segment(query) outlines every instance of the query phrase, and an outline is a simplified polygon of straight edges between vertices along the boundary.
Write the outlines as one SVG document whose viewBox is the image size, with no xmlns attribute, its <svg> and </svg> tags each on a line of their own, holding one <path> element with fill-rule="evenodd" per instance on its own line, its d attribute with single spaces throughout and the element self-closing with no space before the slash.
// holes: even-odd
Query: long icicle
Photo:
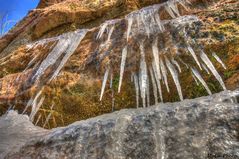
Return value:
<svg viewBox="0 0 239 159">
<path fill-rule="evenodd" d="M 46 125 L 49 124 L 49 120 L 50 120 L 52 114 L 52 112 L 49 113 L 42 128 L 43 126 L 44 129 Z M 48 125 L 49 126 L 49 125 Z M 49 128 L 50 128 L 50 127 Z"/>
<path fill-rule="evenodd" d="M 136 99 L 137 109 L 139 106 L 139 84 L 137 75 L 136 76 L 135 72 L 133 78 L 134 76 L 134 81 L 136 93 Z"/>
<path fill-rule="evenodd" d="M 213 74 L 220 84 L 224 90 L 227 90 L 225 85 L 221 77 L 210 60 L 207 56 L 202 50 L 200 56 L 203 61 L 207 66 Z"/>
<path fill-rule="evenodd" d="M 113 25 L 110 29 L 108 35 L 107 42 L 109 42 L 113 33 L 115 26 Z"/>
<path fill-rule="evenodd" d="M 28 102 L 25 108 L 22 113 L 23 114 L 26 112 L 29 107 L 35 105 L 38 99 L 42 92 L 42 90 L 40 90 L 40 92 L 39 90 L 34 98 L 32 97 Z"/>
<path fill-rule="evenodd" d="M 107 81 L 109 72 L 110 70 L 108 67 L 105 72 L 104 78 L 102 83 L 102 87 L 101 91 L 100 100 L 101 101 L 104 93 Z"/>
<path fill-rule="evenodd" d="M 149 26 L 146 22 L 146 20 L 144 16 L 146 16 L 142 13 L 140 13 L 140 17 L 143 24 L 146 32 L 149 38 L 150 34 L 150 30 Z"/>
<path fill-rule="evenodd" d="M 40 120 L 41 116 L 41 114 L 40 114 L 37 119 L 35 125 L 37 125 Z"/>
<path fill-rule="evenodd" d="M 222 66 L 224 69 L 227 69 L 226 66 L 220 58 L 214 51 L 212 54 L 212 55 Z"/>
<path fill-rule="evenodd" d="M 194 80 L 195 81 L 197 86 L 199 86 L 199 83 L 197 79 L 193 73 L 192 72 L 192 76 Z"/>
<path fill-rule="evenodd" d="M 158 38 L 156 38 L 153 43 L 152 48 L 153 55 L 154 59 L 154 64 L 155 62 L 157 76 L 161 78 L 160 70 L 159 57 L 158 42 Z"/>
<path fill-rule="evenodd" d="M 170 7 L 168 3 L 165 5 L 164 6 L 164 7 L 168 14 L 174 19 L 176 18 L 175 14 L 174 13 Z"/>
<path fill-rule="evenodd" d="M 121 90 L 121 88 L 123 77 L 125 67 L 127 55 L 127 46 L 125 46 L 122 51 L 121 65 L 120 68 L 120 79 L 119 81 L 118 94 Z"/>
<path fill-rule="evenodd" d="M 207 91 L 210 96 L 212 94 L 209 88 L 204 80 L 200 74 L 195 68 L 191 68 L 192 72 L 202 84 Z"/>
<path fill-rule="evenodd" d="M 206 66 L 203 64 L 202 63 L 202 68 L 206 71 L 209 76 L 210 74 L 210 73 Z"/>
<path fill-rule="evenodd" d="M 147 103 L 148 108 L 150 105 L 150 85 L 149 78 L 147 78 L 147 85 L 146 89 Z"/>
<path fill-rule="evenodd" d="M 147 65 L 145 59 L 145 55 L 143 43 L 142 41 L 140 44 L 140 49 L 141 59 L 140 63 L 141 79 L 141 97 L 143 101 L 143 107 L 146 107 L 146 98 L 145 100 L 146 96 L 147 82 L 148 77 L 147 76 Z"/>
<path fill-rule="evenodd" d="M 102 24 L 99 31 L 97 36 L 96 39 L 100 39 L 105 31 L 106 27 L 107 29 L 108 23 L 107 24 L 106 22 Z"/>
<path fill-rule="evenodd" d="M 157 76 L 155 63 L 153 61 L 152 65 L 153 71 L 156 81 L 156 82 L 158 89 L 161 102 L 163 102 L 162 88 L 161 87 L 160 78 Z"/>
<path fill-rule="evenodd" d="M 155 101 L 155 106 L 158 102 L 158 95 L 156 82 L 154 76 L 153 70 L 151 66 L 149 69 L 151 77 L 152 84 L 153 88 L 154 97 Z"/>
<path fill-rule="evenodd" d="M 44 60 L 40 65 L 36 72 L 33 76 L 32 79 L 38 80 L 47 69 L 50 66 L 54 64 L 65 51 L 68 47 L 71 42 L 69 38 L 68 37 L 68 36 L 65 37 L 59 40 L 55 47 L 53 49 Z"/>
<path fill-rule="evenodd" d="M 179 97 L 182 102 L 183 98 L 181 87 L 179 80 L 177 71 L 176 70 L 169 60 L 168 61 L 167 57 L 165 57 L 166 65 L 168 68 L 171 74 L 176 86 L 179 96 Z"/>
<path fill-rule="evenodd" d="M 178 62 L 173 58 L 171 58 L 171 62 L 177 67 L 180 73 L 182 72 L 181 68 Z"/>
<path fill-rule="evenodd" d="M 163 32 L 165 30 L 164 25 L 161 20 L 159 14 L 155 14 L 155 19 L 158 25 L 161 32 Z"/>
<path fill-rule="evenodd" d="M 166 86 L 168 92 L 170 92 L 167 78 L 167 71 L 163 61 L 161 57 L 160 60 L 160 66 L 162 73 L 163 79 Z"/>
<path fill-rule="evenodd" d="M 202 71 L 202 69 L 200 63 L 194 51 L 191 46 L 188 46 L 188 50 L 194 59 L 197 64 Z"/>
<path fill-rule="evenodd" d="M 49 81 L 54 80 L 52 79 L 56 78 L 60 71 L 71 56 L 75 51 L 85 36 L 87 32 L 87 30 L 81 30 L 75 34 L 72 34 L 70 37 L 72 42 L 71 43 L 67 49 L 65 51 L 65 55 L 61 61 L 59 65 L 52 76 Z"/>
<path fill-rule="evenodd" d="M 133 22 L 133 18 L 131 15 L 129 18 L 128 16 L 127 22 L 128 20 L 127 29 L 127 42 L 128 40 L 130 35 Z"/>
<path fill-rule="evenodd" d="M 29 118 L 30 118 L 30 119 L 33 123 L 34 119 L 34 118 L 39 109 L 43 103 L 45 99 L 45 97 L 42 97 L 38 103 L 35 103 L 35 105 L 33 105 L 33 108 Z"/>
<path fill-rule="evenodd" d="M 169 1 L 171 0 L 167 1 L 169 8 L 171 8 L 171 9 L 177 16 L 181 16 L 180 15 L 177 5 L 174 1 Z"/>
</svg>

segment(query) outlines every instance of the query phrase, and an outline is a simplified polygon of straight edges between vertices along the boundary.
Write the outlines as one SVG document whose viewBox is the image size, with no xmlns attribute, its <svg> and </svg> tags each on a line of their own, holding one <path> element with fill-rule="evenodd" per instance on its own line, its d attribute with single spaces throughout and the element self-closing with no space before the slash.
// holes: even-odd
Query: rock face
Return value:
<svg viewBox="0 0 239 159">
<path fill-rule="evenodd" d="M 158 158 L 171 159 L 180 159 L 184 158 L 188 159 L 223 158 L 239 158 L 239 144 L 238 138 L 239 128 L 239 106 L 236 102 L 239 98 L 239 90 L 235 91 L 226 91 L 221 93 L 206 97 L 174 103 L 161 104 L 149 108 L 124 110 L 83 121 L 77 122 L 64 128 L 58 128 L 48 131 L 47 134 L 43 134 L 39 137 L 35 137 L 36 134 L 32 134 L 30 130 L 25 130 L 24 127 L 18 127 L 18 134 L 26 132 L 29 139 L 23 138 L 26 143 L 22 146 L 18 147 L 19 151 L 10 153 L 4 157 L 8 159 L 23 158 L 45 158 L 52 159 L 59 158 L 106 159 L 154 159 Z M 1 130 L 5 128 L 4 132 L 11 131 L 12 123 L 2 124 L 6 122 L 5 118 L 15 120 L 20 116 L 12 112 L 0 118 Z M 0 136 L 9 139 L 15 137 L 7 133 L 0 132 Z M 5 143 L 1 139 L 0 143 L 1 151 Z M 25 123 L 31 124 L 26 119 Z"/>
<path fill-rule="evenodd" d="M 118 18 L 124 19 L 126 15 L 141 8 L 154 4 L 159 4 L 166 1 L 164 0 L 98 0 L 94 1 L 86 0 L 42 0 L 38 8 L 32 11 L 14 28 L 7 34 L 0 39 L 0 114 L 4 114 L 8 108 L 14 105 L 19 112 L 22 112 L 30 99 L 35 96 L 37 88 L 31 87 L 29 80 L 39 64 L 44 60 L 52 49 L 51 45 L 40 45 L 30 50 L 29 45 L 36 41 L 48 38 L 53 39 L 59 35 L 80 29 L 88 29 L 90 30 L 64 66 L 58 77 L 45 85 L 41 95 L 46 97 L 42 106 L 37 115 L 36 120 L 40 115 L 46 119 L 48 113 L 52 112 L 52 117 L 49 121 L 49 128 L 60 126 L 106 113 L 116 110 L 127 108 L 131 108 L 136 106 L 136 100 L 134 85 L 130 80 L 131 72 L 126 70 L 124 76 L 126 80 L 122 85 L 122 91 L 120 94 L 116 93 L 119 85 L 119 70 L 121 58 L 121 51 L 124 43 L 116 41 L 111 59 L 115 60 L 111 68 L 116 68 L 114 72 L 115 74 L 111 89 L 107 85 L 104 96 L 102 101 L 99 101 L 103 75 L 105 70 L 105 67 L 109 59 L 104 50 L 96 57 L 99 41 L 95 38 L 105 20 L 114 20 Z M 201 21 L 194 24 L 194 27 L 190 28 L 190 36 L 200 44 L 205 47 L 205 51 L 209 56 L 214 51 L 220 57 L 227 67 L 227 71 L 222 68 L 220 64 L 216 63 L 214 58 L 213 63 L 225 82 L 227 88 L 233 90 L 239 87 L 239 61 L 238 50 L 239 34 L 238 21 L 239 17 L 238 10 L 238 1 L 232 0 L 218 0 L 213 2 L 201 0 L 191 0 L 192 4 L 189 10 L 185 11 L 182 6 L 178 8 L 183 15 L 196 15 Z M 184 65 L 180 63 L 184 69 L 182 74 L 180 74 L 180 81 L 184 98 L 187 99 L 207 95 L 206 91 L 201 85 L 197 85 L 191 76 L 191 72 L 185 69 Z M 171 92 L 169 94 L 164 84 L 162 87 L 164 101 L 179 101 L 173 81 L 170 75 L 168 81 Z M 208 85 L 213 93 L 221 91 L 221 87 L 215 79 L 204 71 L 203 74 Z M 123 20 L 117 27 L 112 37 L 121 37 L 127 30 L 127 21 Z M 171 19 L 163 10 L 160 14 L 160 18 L 169 20 Z M 169 42 L 169 33 L 159 37 L 164 37 L 163 41 Z M 151 44 L 154 38 L 149 38 L 147 47 L 151 50 Z M 176 30 L 172 30 L 173 35 L 177 35 L 181 33 Z M 137 44 L 132 44 L 130 39 L 129 43 L 133 48 L 137 48 Z M 182 56 L 182 59 L 191 62 L 192 60 Z M 151 87 L 150 92 L 152 99 L 153 91 Z M 37 123 L 43 127 L 44 122 Z M 130 66 L 132 64 L 127 61 L 126 65 Z M 53 111 L 50 105 L 54 105 Z M 170 30 L 170 26 L 165 28 Z"/>
<path fill-rule="evenodd" d="M 19 115 L 17 112 L 13 111 L 9 111 L 8 114 L 0 117 L 0 140 L 1 138 L 0 145 L 0 158 L 3 158 L 6 154 L 11 152 L 15 152 L 28 141 L 30 137 L 35 137 L 43 135 L 41 134 L 46 134 L 47 130 L 45 130 L 39 127 L 34 126 L 29 120 L 29 117 L 26 115 Z"/>
</svg>

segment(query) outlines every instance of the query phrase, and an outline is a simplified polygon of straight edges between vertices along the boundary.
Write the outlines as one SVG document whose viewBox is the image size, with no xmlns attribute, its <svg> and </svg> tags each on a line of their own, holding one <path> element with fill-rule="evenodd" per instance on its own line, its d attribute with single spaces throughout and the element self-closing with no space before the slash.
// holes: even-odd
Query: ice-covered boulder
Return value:
<svg viewBox="0 0 239 159">
<path fill-rule="evenodd" d="M 1 138 L 0 143 L 1 153 L 5 153 L 2 147 L 6 146 L 12 149 L 5 149 L 8 154 L 6 158 L 44 158 L 53 159 L 58 158 L 107 159 L 124 159 L 128 158 L 135 159 L 180 159 L 184 158 L 189 159 L 203 159 L 224 156 L 238 158 L 239 146 L 238 138 L 239 108 L 237 102 L 239 95 L 239 90 L 234 91 L 226 91 L 210 96 L 174 103 L 167 103 L 147 108 L 122 110 L 117 112 L 100 116 L 87 120 L 74 123 L 66 127 L 58 128 L 46 132 L 34 127 L 30 122 L 26 122 L 27 117 L 12 112 L 0 118 L 0 134 Z M 11 152 L 16 141 L 22 141 L 20 147 L 18 145 L 18 151 Z M 15 127 L 14 135 L 10 133 Z M 16 120 L 24 124 L 17 124 Z M 7 139 L 4 143 L 2 138 Z"/>
</svg>

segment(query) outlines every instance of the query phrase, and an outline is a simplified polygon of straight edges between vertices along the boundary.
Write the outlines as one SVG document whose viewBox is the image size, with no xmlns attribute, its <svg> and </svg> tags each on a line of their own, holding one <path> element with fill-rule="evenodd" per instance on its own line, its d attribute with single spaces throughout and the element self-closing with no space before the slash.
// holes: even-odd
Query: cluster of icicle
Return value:
<svg viewBox="0 0 239 159">
<path fill-rule="evenodd" d="M 135 41 L 139 46 L 139 52 L 133 52 L 134 55 L 139 54 L 140 60 L 138 71 L 132 72 L 131 78 L 135 85 L 137 106 L 139 108 L 140 98 L 141 96 L 143 108 L 150 105 L 150 86 L 152 86 L 155 103 L 163 102 L 162 84 L 165 85 L 168 92 L 170 91 L 168 81 L 168 75 L 170 74 L 176 86 L 180 99 L 183 100 L 183 96 L 179 79 L 179 75 L 182 71 L 181 65 L 187 66 L 185 67 L 191 70 L 193 77 L 197 83 L 201 83 L 210 95 L 212 93 L 200 73 L 197 67 L 201 70 L 205 70 L 208 74 L 212 73 L 219 82 L 225 91 L 226 88 L 222 79 L 208 57 L 203 50 L 198 47 L 196 52 L 192 46 L 197 46 L 196 42 L 187 35 L 185 28 L 188 24 L 199 21 L 197 17 L 193 16 L 180 16 L 179 5 L 186 10 L 190 4 L 187 0 L 168 0 L 167 2 L 146 7 L 131 13 L 123 19 L 119 19 L 107 21 L 101 25 L 96 40 L 103 41 L 100 45 L 99 50 L 103 47 L 108 47 L 115 38 L 119 38 L 126 41 L 126 46 L 122 48 L 121 62 L 119 72 L 120 76 L 118 90 L 120 93 L 124 74 L 126 67 L 127 58 L 129 49 L 131 47 L 129 41 Z M 41 63 L 37 63 L 32 79 L 34 81 L 38 81 L 48 68 L 54 65 L 57 65 L 49 80 L 55 79 L 65 64 L 76 49 L 89 30 L 81 29 L 74 32 L 67 33 L 55 38 L 47 39 L 36 42 L 27 46 L 32 49 L 40 45 L 44 45 L 52 41 L 57 41 L 48 55 Z M 172 32 L 168 31 L 168 27 L 179 29 L 177 34 L 182 31 L 181 39 L 183 36 L 185 54 L 193 58 L 197 66 L 191 65 L 184 61 L 179 57 L 181 53 L 177 50 L 181 48 L 180 41 L 173 39 Z M 100 97 L 101 101 L 106 88 L 108 79 L 110 79 L 110 88 L 112 87 L 113 73 L 109 65 L 106 69 L 102 82 L 102 87 Z M 116 25 L 123 21 L 127 21 L 127 29 L 123 37 L 114 37 L 112 32 L 117 32 Z M 38 110 L 44 98 L 41 98 L 37 104 L 35 99 L 31 99 L 31 103 L 28 106 L 33 104 L 32 111 L 30 118 L 34 121 L 34 116 Z M 145 44 L 149 39 L 153 39 L 151 48 L 152 52 L 151 56 L 153 57 L 151 61 L 146 60 Z M 158 46 L 162 37 L 161 35 L 169 32 L 168 40 L 171 41 L 170 45 L 165 44 Z M 172 19 L 170 20 L 160 20 L 160 14 L 162 11 L 166 11 Z M 214 52 L 213 55 L 218 62 L 225 68 L 225 66 L 218 56 Z M 29 64 L 29 68 L 36 60 L 35 57 Z M 105 33 L 107 36 L 106 41 L 101 40 Z M 173 47 L 175 51 L 174 53 L 169 51 Z M 35 98 L 39 97 L 37 94 Z"/>
<path fill-rule="evenodd" d="M 30 118 L 31 121 L 37 121 L 34 123 L 37 124 L 42 117 L 40 114 L 36 120 L 34 118 L 44 101 L 45 97 L 41 97 L 43 87 L 44 87 L 39 81 L 40 79 L 48 68 L 55 65 L 55 67 L 54 71 L 47 80 L 49 82 L 56 78 L 63 67 L 67 61 L 74 52 L 87 32 L 87 30 L 86 29 L 82 29 L 74 32 L 67 33 L 55 38 L 51 38 L 38 41 L 32 44 L 27 45 L 28 49 L 33 49 L 38 47 L 39 46 L 43 46 L 48 43 L 51 42 L 57 42 L 52 44 L 52 46 L 54 46 L 51 51 L 47 56 L 41 63 L 37 62 L 36 64 L 37 59 L 38 55 L 33 58 L 29 63 L 25 71 L 35 63 L 36 63 L 33 68 L 34 72 L 30 80 L 34 83 L 39 83 L 41 84 L 37 85 L 37 90 L 36 95 L 31 98 L 28 102 L 23 112 L 23 114 L 26 112 L 29 107 L 31 107 L 31 111 Z M 43 126 L 44 127 L 45 127 L 49 120 L 52 114 L 51 111 L 46 118 L 46 120 Z M 52 105 L 51 108 L 52 110 L 54 105 Z"/>
<path fill-rule="evenodd" d="M 179 79 L 179 74 L 182 70 L 180 63 L 184 65 L 191 70 L 193 78 L 197 84 L 201 83 L 205 88 L 209 94 L 212 94 L 208 86 L 195 66 L 191 66 L 181 59 L 178 51 L 180 48 L 179 41 L 173 41 L 172 32 L 170 36 L 167 37 L 173 44 L 169 46 L 159 46 L 159 40 L 162 34 L 168 32 L 168 29 L 164 27 L 169 26 L 180 29 L 178 31 L 183 32 L 183 40 L 185 43 L 184 47 L 185 53 L 192 57 L 200 70 L 205 70 L 208 74 L 212 73 L 219 82 L 223 89 L 227 90 L 222 79 L 207 55 L 204 53 L 203 49 L 199 49 L 196 53 L 190 44 L 197 45 L 194 40 L 187 36 L 185 29 L 186 25 L 200 20 L 194 16 L 180 16 L 178 6 L 180 5 L 187 10 L 187 5 L 190 4 L 189 1 L 183 0 L 170 0 L 164 3 L 153 5 L 134 12 L 126 16 L 127 24 L 126 41 L 128 42 L 130 38 L 137 42 L 139 44 L 140 56 L 139 70 L 136 72 L 132 72 L 131 79 L 134 82 L 136 93 L 137 108 L 139 105 L 139 98 L 141 96 L 143 107 L 150 106 L 150 85 L 152 85 L 155 104 L 159 103 L 159 98 L 162 103 L 163 101 L 162 83 L 166 86 L 167 91 L 170 92 L 168 82 L 168 74 L 171 74 L 172 77 L 179 95 L 180 100 L 183 100 L 183 96 Z M 127 45 L 122 49 L 120 72 L 120 76 L 118 90 L 120 93 L 127 59 L 127 52 L 131 46 Z M 102 24 L 99 32 L 97 38 L 101 38 L 106 29 L 108 35 L 107 42 L 110 39 L 114 28 L 111 21 Z M 153 60 L 149 63 L 146 62 L 146 57 L 144 42 L 151 39 L 154 39 L 151 47 Z M 110 66 L 105 72 L 102 87 L 100 99 L 102 99 L 110 71 Z M 172 20 L 160 20 L 159 12 L 165 10 L 171 16 Z M 213 52 L 213 57 L 226 69 L 225 65 L 219 57 Z M 170 47 L 176 48 L 176 53 L 170 51 Z M 112 83 L 112 78 L 110 78 L 110 83 Z"/>
</svg>

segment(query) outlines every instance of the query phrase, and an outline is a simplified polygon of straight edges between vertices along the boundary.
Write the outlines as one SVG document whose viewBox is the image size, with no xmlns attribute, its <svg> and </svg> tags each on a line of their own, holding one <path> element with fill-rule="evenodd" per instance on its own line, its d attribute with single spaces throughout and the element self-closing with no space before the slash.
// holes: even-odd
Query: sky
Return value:
<svg viewBox="0 0 239 159">
<path fill-rule="evenodd" d="M 29 11 L 33 9 L 38 5 L 39 1 L 40 0 L 0 0 L 0 15 L 6 14 L 7 12 L 8 18 L 6 18 L 10 21 L 15 21 L 10 23 L 9 24 L 5 29 L 5 32 L 12 28 L 15 24 L 23 18 L 28 12 Z"/>
</svg>

